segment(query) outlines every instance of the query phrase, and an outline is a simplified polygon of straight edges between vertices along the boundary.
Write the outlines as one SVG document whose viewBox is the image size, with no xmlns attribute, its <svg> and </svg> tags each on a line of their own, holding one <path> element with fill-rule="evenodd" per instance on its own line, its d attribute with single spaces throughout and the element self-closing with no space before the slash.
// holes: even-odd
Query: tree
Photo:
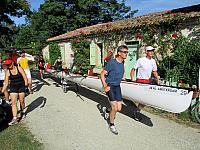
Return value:
<svg viewBox="0 0 200 150">
<path fill-rule="evenodd" d="M 33 28 L 32 30 L 31 25 L 27 25 L 25 26 L 20 26 L 18 30 L 19 30 L 19 31 L 15 38 L 16 38 L 15 43 L 15 47 L 27 47 L 27 45 L 29 45 L 32 41 L 32 40 L 34 37 L 33 33 L 34 34 Z"/>
<path fill-rule="evenodd" d="M 44 4 L 41 4 L 38 12 L 33 12 L 28 18 L 28 27 L 23 26 L 19 29 L 21 30 L 16 38 L 16 44 L 21 43 L 21 46 L 30 45 L 29 43 L 32 42 L 36 43 L 35 50 L 41 50 L 46 43 L 46 39 L 55 36 L 68 32 L 75 29 L 96 24 L 101 23 L 118 20 L 128 16 L 130 11 L 130 7 L 125 6 L 124 2 L 120 3 L 115 0 L 45 0 Z M 22 43 L 23 39 L 28 39 L 24 44 Z M 32 32 L 28 32 L 29 29 Z M 31 41 L 28 40 L 31 39 Z"/>
<path fill-rule="evenodd" d="M 91 69 L 90 66 L 90 42 L 86 41 L 74 41 L 73 40 L 72 45 L 74 52 L 75 60 L 74 64 L 76 67 L 76 68 L 75 72 L 79 72 L 80 73 L 85 74 L 88 72 L 86 71 Z"/>
<path fill-rule="evenodd" d="M 0 47 L 5 48 L 10 46 L 10 42 L 14 41 L 13 40 L 12 35 L 16 33 L 16 26 L 15 28 L 14 23 L 11 19 L 10 16 L 14 16 L 21 17 L 22 15 L 26 15 L 30 13 L 29 5 L 28 4 L 26 0 L 14 0 L 16 1 L 10 0 L 1 0 L 0 11 Z"/>
<path fill-rule="evenodd" d="M 68 14 L 70 27 L 68 29 L 72 30 L 83 27 L 88 26 L 94 25 L 100 23 L 104 23 L 119 20 L 128 17 L 132 16 L 135 12 L 135 11 L 130 12 L 130 7 L 125 5 L 124 0 L 121 1 L 123 2 L 120 2 L 116 0 L 47 0 L 50 1 L 56 1 L 61 2 L 63 3 Z"/>
<path fill-rule="evenodd" d="M 62 3 L 54 2 L 50 2 L 46 1 L 45 3 L 41 5 L 38 12 L 34 12 L 26 19 L 28 19 L 28 23 L 26 26 L 22 26 L 19 33 L 18 33 L 16 37 L 15 44 L 20 47 L 27 47 L 37 51 L 41 51 L 42 48 L 47 44 L 46 41 L 49 38 L 53 36 L 59 35 L 64 33 L 67 32 L 67 18 L 64 5 Z M 23 41 L 24 39 L 28 39 L 24 42 Z"/>
<path fill-rule="evenodd" d="M 200 43 L 198 39 L 188 39 L 182 36 L 180 36 L 176 39 L 174 39 L 173 44 L 173 55 L 166 57 L 161 63 L 159 67 L 160 67 L 162 72 L 163 72 L 164 77 L 168 80 L 171 78 L 172 80 L 177 81 L 181 79 L 182 80 L 186 83 L 199 85 L 198 84 L 198 73 L 200 65 L 200 51 L 199 53 L 200 47 Z"/>
<path fill-rule="evenodd" d="M 49 48 L 50 62 L 51 64 L 55 64 L 54 63 L 59 56 L 61 56 L 60 48 L 58 44 L 54 43 L 55 44 L 50 44 Z"/>
</svg>

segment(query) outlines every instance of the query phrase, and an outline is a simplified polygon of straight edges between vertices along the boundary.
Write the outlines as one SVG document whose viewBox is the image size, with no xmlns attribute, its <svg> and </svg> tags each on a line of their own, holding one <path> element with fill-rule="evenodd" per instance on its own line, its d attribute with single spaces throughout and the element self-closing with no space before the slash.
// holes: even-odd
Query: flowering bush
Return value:
<svg viewBox="0 0 200 150">
<path fill-rule="evenodd" d="M 187 83 L 191 85 L 194 84 L 198 85 L 198 75 L 200 64 L 200 41 L 196 39 L 188 39 L 180 35 L 181 36 L 176 36 L 177 38 L 172 40 L 171 42 L 172 46 L 171 50 L 172 55 L 164 58 L 159 65 L 160 71 L 163 77 L 167 80 L 171 78 L 174 81 L 181 79 L 185 81 L 185 83 Z M 182 83 L 182 86 L 186 86 L 188 84 L 184 85 Z"/>
</svg>

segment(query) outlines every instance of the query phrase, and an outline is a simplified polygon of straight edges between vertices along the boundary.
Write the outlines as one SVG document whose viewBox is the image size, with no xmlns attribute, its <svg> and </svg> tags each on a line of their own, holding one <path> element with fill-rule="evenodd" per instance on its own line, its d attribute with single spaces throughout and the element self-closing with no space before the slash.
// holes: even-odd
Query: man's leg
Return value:
<svg viewBox="0 0 200 150">
<path fill-rule="evenodd" d="M 146 106 L 143 104 L 139 103 L 137 109 L 133 112 L 134 118 L 136 121 L 140 121 L 142 119 L 141 116 L 140 111 Z"/>
<path fill-rule="evenodd" d="M 32 86 L 32 79 L 30 78 L 26 79 L 28 80 L 28 87 L 31 95 L 32 93 L 33 95 Z"/>
<path fill-rule="evenodd" d="M 31 95 L 32 93 L 33 95 L 32 86 L 32 81 L 30 69 L 24 69 L 28 82 L 28 87 Z"/>
<path fill-rule="evenodd" d="M 146 106 L 143 104 L 139 103 L 138 106 L 138 110 L 140 111 Z"/>
<path fill-rule="evenodd" d="M 110 119 L 110 124 L 109 128 L 110 126 L 110 131 L 115 134 L 116 134 L 117 136 L 118 132 L 114 124 L 114 120 L 117 112 L 118 107 L 117 109 L 117 105 L 118 106 L 116 101 L 112 101 L 111 104 Z"/>
<path fill-rule="evenodd" d="M 43 78 L 43 71 L 44 70 L 40 69 L 40 76 L 42 80 Z"/>
<path fill-rule="evenodd" d="M 104 119 L 107 120 L 109 118 L 109 114 L 111 110 L 111 105 L 109 95 L 107 93 L 107 99 L 109 103 L 109 106 L 105 107 L 102 107 L 102 110 L 104 115 Z"/>
<path fill-rule="evenodd" d="M 110 118 L 110 124 L 114 124 L 114 120 L 117 112 L 117 102 L 116 101 L 112 101 L 111 104 Z"/>
</svg>

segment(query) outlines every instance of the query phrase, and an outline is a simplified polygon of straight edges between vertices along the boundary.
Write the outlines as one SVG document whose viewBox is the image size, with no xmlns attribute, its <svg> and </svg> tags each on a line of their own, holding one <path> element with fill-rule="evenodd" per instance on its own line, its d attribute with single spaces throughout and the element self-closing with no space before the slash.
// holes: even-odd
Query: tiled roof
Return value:
<svg viewBox="0 0 200 150">
<path fill-rule="evenodd" d="M 161 12 L 153 13 L 150 14 L 137 17 L 129 18 L 131 19 L 126 19 L 118 21 L 99 24 L 87 27 L 80 28 L 55 37 L 50 38 L 46 41 L 50 42 L 54 41 L 63 40 L 76 37 L 83 35 L 87 36 L 90 35 L 97 34 L 105 32 L 116 31 L 129 29 L 134 28 L 138 28 L 144 25 L 147 25 L 158 24 L 172 20 L 185 20 L 189 18 L 199 17 L 200 15 L 200 5 L 196 5 L 196 7 L 194 6 L 191 7 L 195 7 L 195 10 L 193 11 L 187 11 L 187 9 L 183 8 L 179 9 L 169 10 Z M 185 7 L 188 8 L 192 8 L 190 7 Z"/>
</svg>

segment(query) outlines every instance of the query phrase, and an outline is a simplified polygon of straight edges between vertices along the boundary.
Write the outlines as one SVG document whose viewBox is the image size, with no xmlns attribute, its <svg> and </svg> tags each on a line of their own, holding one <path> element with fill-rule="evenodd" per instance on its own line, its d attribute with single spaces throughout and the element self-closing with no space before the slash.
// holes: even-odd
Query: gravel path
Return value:
<svg viewBox="0 0 200 150">
<path fill-rule="evenodd" d="M 44 143 L 45 149 L 50 150 L 118 150 L 162 150 L 200 150 L 200 131 L 192 128 L 181 125 L 169 120 L 161 118 L 158 116 L 143 112 L 143 120 L 140 122 L 135 121 L 132 117 L 132 107 L 129 102 L 123 106 L 122 112 L 117 114 L 116 125 L 120 135 L 113 135 L 108 129 L 108 125 L 102 116 L 101 107 L 107 105 L 107 99 L 99 93 L 85 88 L 80 88 L 79 96 L 78 94 L 72 91 L 68 91 L 67 93 L 63 93 L 62 88 L 57 83 L 50 79 L 45 79 L 43 82 L 35 79 L 33 85 L 35 91 L 34 94 L 27 96 L 26 100 L 27 110 L 27 117 L 25 121 L 30 130 L 40 142 Z"/>
</svg>

